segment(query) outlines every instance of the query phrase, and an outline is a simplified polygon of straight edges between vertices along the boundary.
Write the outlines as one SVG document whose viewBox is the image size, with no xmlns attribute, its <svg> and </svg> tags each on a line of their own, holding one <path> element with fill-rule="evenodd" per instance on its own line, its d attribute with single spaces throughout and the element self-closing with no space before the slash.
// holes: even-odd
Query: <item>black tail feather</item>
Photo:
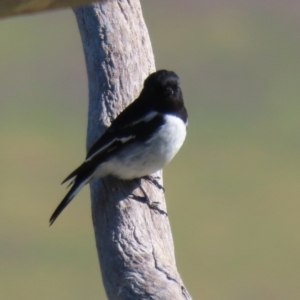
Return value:
<svg viewBox="0 0 300 300">
<path fill-rule="evenodd" d="M 65 208 L 72 200 L 86 183 L 90 180 L 90 176 L 84 176 L 84 178 L 83 179 L 81 175 L 80 178 L 77 176 L 74 181 L 73 185 L 70 190 L 58 206 L 52 215 L 49 221 L 49 223 L 50 227 Z"/>
<path fill-rule="evenodd" d="M 63 180 L 62 184 L 63 184 L 68 181 L 75 177 L 76 177 L 76 182 L 79 175 L 81 177 L 85 175 L 83 174 L 88 174 L 94 170 L 94 166 L 92 162 L 90 161 L 86 161 L 83 163 L 70 174 Z"/>
<path fill-rule="evenodd" d="M 55 210 L 52 215 L 49 221 L 49 225 L 51 226 L 57 218 L 65 208 L 71 201 L 74 197 L 76 195 L 72 195 L 75 189 L 75 185 L 73 185 L 71 189 L 64 198 Z"/>
<path fill-rule="evenodd" d="M 63 184 L 73 178 L 76 177 L 81 170 L 84 164 L 83 164 L 76 169 L 63 180 L 61 184 Z"/>
</svg>

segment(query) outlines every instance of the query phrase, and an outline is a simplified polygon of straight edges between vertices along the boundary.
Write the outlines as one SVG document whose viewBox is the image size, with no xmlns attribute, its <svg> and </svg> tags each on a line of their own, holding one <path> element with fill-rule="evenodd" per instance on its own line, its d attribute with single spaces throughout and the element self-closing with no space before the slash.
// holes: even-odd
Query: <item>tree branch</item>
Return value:
<svg viewBox="0 0 300 300">
<path fill-rule="evenodd" d="M 92 0 L 0 0 L 0 17 L 7 17 L 16 15 L 25 14 L 43 11 L 69 7 L 76 7 L 81 5 L 85 5 L 94 1 Z"/>
<path fill-rule="evenodd" d="M 110 177 L 91 183 L 92 213 L 96 242 L 103 280 L 108 299 L 191 299 L 177 271 L 174 253 L 174 249 L 170 226 L 167 215 L 150 208 L 144 202 L 145 198 L 140 188 L 138 180 L 126 182 Z M 113 0 L 94 4 L 74 10 L 81 35 L 86 61 L 89 85 L 89 100 L 87 149 L 93 144 L 117 115 L 121 111 L 132 101 L 137 97 L 142 87 L 143 81 L 155 68 L 151 45 L 147 29 L 143 19 L 141 8 L 138 0 Z M 160 202 L 159 209 L 166 211 L 166 206 L 163 191 L 145 180 L 140 181 L 151 202 Z M 161 172 L 157 172 L 156 176 L 161 176 Z"/>
</svg>

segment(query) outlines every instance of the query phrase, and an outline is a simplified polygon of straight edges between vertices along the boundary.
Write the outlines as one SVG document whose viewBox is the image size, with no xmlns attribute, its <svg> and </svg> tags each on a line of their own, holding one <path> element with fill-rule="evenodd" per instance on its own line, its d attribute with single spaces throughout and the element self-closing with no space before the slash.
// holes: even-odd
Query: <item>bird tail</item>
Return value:
<svg viewBox="0 0 300 300">
<path fill-rule="evenodd" d="M 65 208 L 78 193 L 82 188 L 85 185 L 89 182 L 92 176 L 92 172 L 89 172 L 87 175 L 84 171 L 85 174 L 77 174 L 76 178 L 72 181 L 73 184 L 70 190 L 58 206 L 52 215 L 49 221 L 49 222 L 50 227 Z"/>
<path fill-rule="evenodd" d="M 81 173 L 88 170 L 90 166 L 88 163 L 85 162 L 81 165 L 70 174 L 63 180 L 61 184 L 63 184 L 68 181 L 75 177 L 76 177 Z"/>
</svg>

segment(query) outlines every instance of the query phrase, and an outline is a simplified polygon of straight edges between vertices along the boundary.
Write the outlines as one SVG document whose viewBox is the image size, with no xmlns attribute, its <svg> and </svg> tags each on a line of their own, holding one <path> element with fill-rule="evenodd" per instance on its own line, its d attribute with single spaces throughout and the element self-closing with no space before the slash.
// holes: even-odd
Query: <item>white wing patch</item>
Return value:
<svg viewBox="0 0 300 300">
<path fill-rule="evenodd" d="M 115 138 L 92 154 L 88 157 L 86 158 L 85 162 L 89 161 L 96 155 L 100 152 L 104 151 L 106 149 L 111 146 L 114 142 L 119 141 L 124 144 L 130 140 L 135 138 L 135 135 L 130 135 L 132 136 L 122 137 L 117 137 Z M 124 128 L 133 127 L 138 124 L 142 122 L 148 122 L 152 120 L 156 115 L 157 117 L 157 112 L 153 111 L 152 111 L 145 116 L 144 117 L 126 125 L 124 125 Z M 111 149 L 110 148 L 109 152 L 116 148 L 115 147 Z"/>
<path fill-rule="evenodd" d="M 137 120 L 137 121 L 134 122 L 129 124 L 129 125 L 123 127 L 126 127 L 133 126 L 141 122 L 147 122 L 151 121 L 154 117 L 158 115 L 158 113 L 154 111 L 150 111 L 147 115 L 142 118 Z"/>
<path fill-rule="evenodd" d="M 116 138 L 111 141 L 107 144 L 99 149 L 94 153 L 88 157 L 85 161 L 85 162 L 89 161 L 96 155 L 100 152 L 104 151 L 106 149 L 111 146 L 114 142 L 119 141 L 123 143 L 123 144 L 127 142 L 136 136 L 132 135 L 131 136 L 120 138 Z M 113 149 L 115 149 L 114 147 Z"/>
</svg>

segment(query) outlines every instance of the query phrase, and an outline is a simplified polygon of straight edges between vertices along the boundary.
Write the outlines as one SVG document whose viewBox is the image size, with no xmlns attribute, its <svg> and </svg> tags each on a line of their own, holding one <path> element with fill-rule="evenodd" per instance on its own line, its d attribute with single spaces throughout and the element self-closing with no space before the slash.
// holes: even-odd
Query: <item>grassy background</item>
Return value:
<svg viewBox="0 0 300 300">
<path fill-rule="evenodd" d="M 300 72 L 299 5 L 294 1 L 284 1 L 190 0 L 186 2 L 177 0 L 149 1 L 143 0 L 142 5 L 153 45 L 157 67 L 175 70 L 180 75 L 187 108 L 190 116 L 187 141 L 175 160 L 165 168 L 164 177 L 168 207 L 175 242 L 178 267 L 186 285 L 194 299 L 219 300 L 265 300 L 300 299 L 300 200 L 300 115 Z M 66 191 L 59 183 L 84 158 L 87 105 L 87 81 L 81 44 L 74 17 L 69 10 L 1 20 L 0 33 L 0 200 L 0 299 L 105 299 L 100 277 L 91 221 L 88 187 L 84 189 L 52 228 L 48 228 L 48 218 Z"/>
</svg>

